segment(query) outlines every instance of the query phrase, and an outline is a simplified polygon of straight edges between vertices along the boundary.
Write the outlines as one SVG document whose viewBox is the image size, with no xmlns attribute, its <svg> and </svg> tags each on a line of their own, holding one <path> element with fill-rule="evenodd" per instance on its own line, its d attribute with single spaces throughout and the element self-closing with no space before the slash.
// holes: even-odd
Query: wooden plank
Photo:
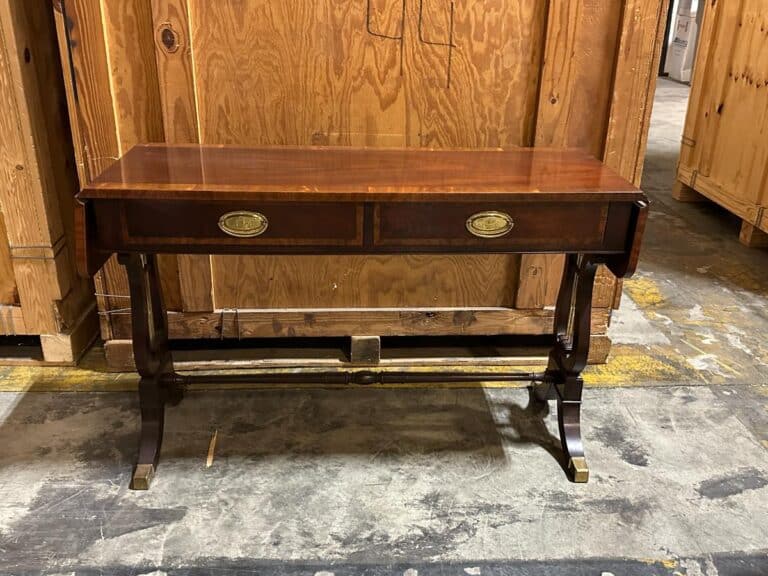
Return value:
<svg viewBox="0 0 768 576">
<path fill-rule="evenodd" d="M 182 339 L 215 338 L 336 337 L 354 334 L 362 336 L 379 336 L 510 335 L 544 335 L 552 332 L 553 310 L 519 310 L 507 308 L 466 309 L 462 308 L 425 308 L 397 309 L 385 308 L 353 309 L 225 310 L 208 313 L 168 313 L 169 337 Z M 112 321 L 115 339 L 130 338 L 130 314 L 116 312 Z M 596 309 L 592 322 L 593 334 L 605 333 L 611 309 Z"/>
<path fill-rule="evenodd" d="M 707 81 L 710 87 L 711 100 L 709 105 L 711 122 L 707 134 L 698 140 L 703 148 L 698 171 L 726 189 L 730 194 L 748 203 L 759 204 L 764 191 L 765 168 L 768 163 L 768 145 L 765 140 L 768 129 L 768 92 L 764 84 L 768 75 L 768 45 L 765 34 L 765 1 L 744 0 L 737 11 L 732 2 L 722 10 L 724 33 L 732 34 L 732 41 L 716 47 L 717 55 Z"/>
<path fill-rule="evenodd" d="M 642 170 L 655 90 L 667 13 L 669 8 L 669 0 L 626 0 L 625 3 L 615 69 L 613 92 L 606 140 L 603 157 L 604 163 L 639 187 L 642 176 Z"/>
<path fill-rule="evenodd" d="M 119 157 L 120 148 L 114 111 L 108 57 L 101 12 L 101 3 L 87 0 L 62 0 L 57 29 L 61 46 L 66 48 L 67 59 L 63 54 L 64 65 L 69 64 L 71 84 L 65 84 L 74 136 L 81 136 L 75 141 L 76 157 L 81 165 L 79 172 L 82 184 L 91 181 Z M 125 300 L 118 297 L 127 295 L 127 278 L 114 257 L 107 264 L 94 278 L 99 311 L 107 311 L 127 305 Z M 100 319 L 102 337 L 109 340 L 112 336 L 109 314 L 101 314 Z M 108 297 L 107 294 L 117 294 L 118 298 Z"/>
<path fill-rule="evenodd" d="M 65 101 L 55 39 L 53 16 L 48 7 L 39 3 L 21 3 L 2 1 L 0 5 L 0 20 L 2 24 L 2 78 L 10 83 L 2 82 L 3 116 L 6 121 L 1 130 L 4 185 L 0 185 L 0 196 L 4 209 L 14 273 L 27 329 L 40 333 L 58 333 L 76 320 L 88 299 L 89 283 L 76 277 L 73 256 L 74 231 L 71 217 L 77 185 L 67 124 L 61 116 Z M 61 306 L 60 301 L 66 297 L 81 306 Z"/>
<path fill-rule="evenodd" d="M 169 143 L 192 143 L 199 142 L 199 137 L 192 56 L 192 49 L 189 25 L 188 8 L 186 0 L 151 0 L 155 53 L 165 141 Z"/>
<path fill-rule="evenodd" d="M 113 104 L 118 134 L 119 156 L 124 155 L 135 143 L 160 142 L 165 138 L 160 103 L 160 94 L 153 38 L 152 13 L 148 0 L 102 0 L 102 15 L 104 32 L 108 48 L 107 59 L 109 65 Z"/>
<path fill-rule="evenodd" d="M 68 46 L 72 67 L 73 86 L 71 87 L 77 107 L 79 132 L 83 141 L 76 143 L 82 147 L 82 157 L 85 164 L 84 172 L 87 181 L 92 180 L 120 156 L 120 147 L 111 88 L 112 82 L 100 2 L 88 0 L 63 0 L 66 17 L 66 27 Z"/>
<path fill-rule="evenodd" d="M 597 157 L 602 157 L 605 131 L 610 104 L 611 76 L 608 72 L 613 70 L 621 10 L 621 2 L 593 3 L 580 0 L 551 0 L 549 4 L 545 51 L 542 66 L 536 122 L 535 145 L 543 146 L 584 148 Z M 520 308 L 541 308 L 554 305 L 563 267 L 563 257 L 559 255 L 522 255 L 516 306 Z"/>
<path fill-rule="evenodd" d="M 706 202 L 706 198 L 691 187 L 678 179 L 673 187 L 672 194 L 674 199 L 680 202 L 693 203 Z"/>
<path fill-rule="evenodd" d="M 606 335 L 600 334 L 591 336 L 590 341 L 590 347 L 588 359 L 588 363 L 592 365 L 599 364 L 603 364 L 607 362 L 610 352 L 612 344 L 611 339 Z"/>
<path fill-rule="evenodd" d="M 747 222 L 742 222 L 742 226 L 740 232 L 740 242 L 745 246 L 752 248 L 764 248 L 768 247 L 768 233 L 765 232 Z"/>
<path fill-rule="evenodd" d="M 697 173 L 694 180 L 696 191 L 712 201 L 716 202 L 744 220 L 752 224 L 756 224 L 760 216 L 761 208 L 758 204 L 745 199 L 737 194 L 735 191 L 723 186 L 716 182 L 710 177 Z M 683 177 L 682 170 L 678 176 Z"/>
<path fill-rule="evenodd" d="M 3 212 L 0 210 L 0 305 L 11 305 L 18 304 L 18 294 L 14 276 L 10 250 Z"/>
<path fill-rule="evenodd" d="M 17 3 L 3 0 L 0 5 L 0 107 L 4 112 L 0 117 L 0 157 L 2 164 L 0 171 L 0 196 L 11 246 L 52 246 L 63 234 L 61 219 L 55 218 L 59 213 L 55 195 L 44 194 L 40 154 L 48 151 L 41 124 L 45 119 L 36 112 L 41 105 L 36 76 L 33 69 L 32 58 L 36 57 L 33 65 L 37 67 L 37 58 L 45 56 L 41 45 L 37 46 L 25 36 L 28 29 L 27 16 Z"/>
<path fill-rule="evenodd" d="M 613 74 L 622 13 L 622 2 L 590 2 L 583 0 L 551 0 L 547 27 L 546 48 L 542 71 L 535 141 L 537 146 L 573 147 L 585 149 L 598 158 L 602 157 L 613 88 Z"/>
<path fill-rule="evenodd" d="M 65 96 L 67 104 L 67 112 L 69 120 L 69 125 L 76 163 L 76 167 L 79 183 L 84 184 L 89 180 L 84 154 L 85 145 L 80 128 L 78 109 L 75 87 L 74 68 L 70 52 L 69 35 L 70 20 L 65 13 L 65 4 L 61 1 L 53 0 L 56 33 L 59 49 L 59 54 L 64 83 Z"/>
<path fill-rule="evenodd" d="M 155 51 L 162 109 L 165 141 L 169 143 L 199 143 L 199 134 L 188 7 L 186 0 L 152 0 L 152 13 Z M 214 310 L 210 257 L 205 255 L 179 255 L 176 262 L 177 284 L 173 289 L 178 295 L 179 307 L 173 302 L 166 302 L 167 309 L 194 312 Z M 161 278 L 168 287 L 167 274 L 161 268 Z M 169 300 L 175 299 L 172 292 Z"/>
<path fill-rule="evenodd" d="M 100 3 L 87 0 L 65 0 L 63 4 L 66 16 L 68 46 L 73 72 L 70 101 L 76 102 L 78 130 L 82 137 L 82 157 L 86 165 L 83 171 L 88 181 L 96 177 L 128 148 L 138 141 L 162 141 L 163 133 L 152 33 L 151 11 L 144 0 L 112 0 Z M 106 311 L 126 308 L 129 285 L 124 271 L 113 256 L 95 278 L 100 310 Z M 102 337 L 111 338 L 110 315 L 102 315 Z"/>
<path fill-rule="evenodd" d="M 0 305 L 0 335 L 10 336 L 19 335 L 27 335 L 34 334 L 26 326 L 21 306 L 12 306 Z"/>
<path fill-rule="evenodd" d="M 202 341 L 198 350 L 174 353 L 174 364 L 178 370 L 263 369 L 349 368 L 350 364 L 343 358 L 327 349 L 300 348 L 292 347 L 287 342 L 285 346 L 256 350 L 249 348 L 246 355 L 242 350 L 214 351 L 206 348 L 206 343 Z M 382 359 L 378 367 L 388 369 L 417 369 L 433 366 L 449 367 L 473 371 L 488 368 L 530 366 L 532 371 L 546 366 L 548 352 L 547 348 L 512 350 L 501 350 L 502 355 L 479 356 L 475 350 L 451 347 L 441 347 L 437 349 L 413 349 L 406 355 Z M 112 340 L 104 343 L 108 370 L 118 372 L 127 372 L 135 370 L 131 340 Z M 610 338 L 604 335 L 591 336 L 588 363 L 601 365 L 607 361 L 611 347 Z"/>
<path fill-rule="evenodd" d="M 641 184 L 643 168 L 661 54 L 670 0 L 625 0 L 617 48 L 610 110 L 603 154 L 604 163 L 637 186 Z M 606 268 L 602 267 L 599 273 L 608 285 L 606 292 L 612 291 L 615 308 L 620 304 L 622 283 L 616 280 Z"/>
<path fill-rule="evenodd" d="M 691 170 L 698 170 L 697 156 L 700 149 L 697 145 L 697 139 L 705 117 L 702 108 L 703 99 L 707 89 L 706 80 L 712 65 L 719 32 L 719 23 L 723 2 L 704 2 L 702 22 L 698 35 L 696 62 L 694 67 L 685 125 L 679 162 L 679 167 Z"/>
<path fill-rule="evenodd" d="M 65 333 L 40 335 L 40 341 L 43 353 L 43 359 L 48 364 L 59 364 L 74 365 L 88 349 L 98 334 L 98 321 L 95 303 L 85 311 L 83 315 L 75 325 Z"/>
</svg>

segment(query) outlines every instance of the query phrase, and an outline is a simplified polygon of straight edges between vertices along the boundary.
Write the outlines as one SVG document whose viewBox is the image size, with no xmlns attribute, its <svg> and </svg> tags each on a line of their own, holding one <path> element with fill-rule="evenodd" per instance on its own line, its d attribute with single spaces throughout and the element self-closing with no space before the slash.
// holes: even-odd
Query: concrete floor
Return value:
<svg viewBox="0 0 768 576">
<path fill-rule="evenodd" d="M 654 203 L 639 275 L 625 284 L 624 302 L 611 327 L 616 348 L 608 365 L 588 369 L 583 432 L 593 477 L 588 485 L 569 484 L 560 468 L 554 414 L 542 415 L 528 409 L 525 389 L 500 387 L 364 389 L 338 390 L 275 388 L 194 392 L 168 414 L 163 461 L 149 493 L 126 490 L 136 443 L 137 408 L 132 375 L 109 375 L 98 370 L 0 369 L 0 561 L 0 574 L 218 575 L 479 574 L 752 576 L 768 574 L 768 343 L 768 251 L 749 250 L 738 245 L 738 221 L 712 204 L 680 205 L 670 198 L 688 88 L 661 80 L 650 135 L 644 185 Z"/>
</svg>

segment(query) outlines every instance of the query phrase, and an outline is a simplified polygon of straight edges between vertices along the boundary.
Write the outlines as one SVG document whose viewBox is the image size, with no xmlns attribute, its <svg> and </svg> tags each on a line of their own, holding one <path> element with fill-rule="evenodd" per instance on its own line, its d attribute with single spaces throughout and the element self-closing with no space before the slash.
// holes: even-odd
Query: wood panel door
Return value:
<svg viewBox="0 0 768 576">
<path fill-rule="evenodd" d="M 617 3 L 582 0 L 304 0 L 101 0 L 62 0 L 59 13 L 59 33 L 66 65 L 73 69 L 71 109 L 81 156 L 81 177 L 89 180 L 138 141 L 199 142 L 207 144 L 291 144 L 441 147 L 501 147 L 541 145 L 584 148 L 636 182 L 639 178 L 667 0 L 625 0 Z M 165 258 L 160 267 L 170 310 L 187 314 L 249 309 L 277 309 L 278 325 L 280 310 L 349 308 L 359 311 L 357 326 L 363 325 L 367 307 L 392 310 L 393 321 L 403 323 L 402 308 L 494 308 L 497 319 L 499 307 L 539 309 L 552 304 L 563 261 L 557 257 L 494 256 L 293 257 L 225 257 L 187 256 Z M 122 271 L 111 262 L 98 279 L 105 339 L 114 337 L 111 310 L 124 308 L 125 280 Z M 604 274 L 595 304 L 604 311 L 614 303 L 615 280 Z M 459 324 L 445 333 L 460 333 L 465 329 Z M 510 328 L 497 322 L 500 334 Z M 277 328 L 261 335 L 282 334 Z"/>
</svg>

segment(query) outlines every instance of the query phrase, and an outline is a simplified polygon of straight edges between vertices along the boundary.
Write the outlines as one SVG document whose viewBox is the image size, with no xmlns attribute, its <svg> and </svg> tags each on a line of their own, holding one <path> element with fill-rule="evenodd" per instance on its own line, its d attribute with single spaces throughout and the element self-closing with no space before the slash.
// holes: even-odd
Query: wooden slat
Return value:
<svg viewBox="0 0 768 576">
<path fill-rule="evenodd" d="M 11 305 L 18 304 L 18 294 L 12 266 L 10 248 L 3 214 L 0 210 L 0 305 Z"/>
<path fill-rule="evenodd" d="M 702 7 L 704 11 L 698 37 L 697 54 L 693 74 L 684 131 L 682 139 L 683 143 L 679 161 L 680 167 L 686 167 L 690 170 L 697 169 L 696 157 L 700 148 L 696 145 L 698 136 L 705 118 L 702 105 L 706 87 L 706 79 L 711 68 L 715 52 L 713 48 L 717 43 L 719 29 L 717 25 L 724 2 L 703 2 Z"/>
<path fill-rule="evenodd" d="M 151 0 L 154 43 L 163 120 L 165 141 L 169 143 L 192 143 L 199 142 L 199 138 L 192 55 L 192 48 L 189 27 L 187 0 Z"/>
<path fill-rule="evenodd" d="M 199 135 L 188 7 L 186 0 L 152 0 L 152 12 L 154 32 L 154 42 L 163 118 L 165 142 L 174 144 L 199 142 Z M 205 255 L 179 255 L 176 260 L 176 286 L 171 287 L 173 293 L 166 303 L 167 309 L 193 312 L 209 311 L 214 309 L 210 257 Z M 165 289 L 169 288 L 168 272 L 164 269 L 171 264 L 166 261 L 160 270 Z M 179 307 L 172 301 L 178 293 Z"/>
<path fill-rule="evenodd" d="M 61 57 L 71 64 L 71 84 L 66 85 L 70 107 L 74 102 L 76 113 L 70 115 L 75 134 L 81 138 L 75 142 L 76 155 L 83 165 L 79 171 L 83 184 L 95 178 L 120 156 L 120 146 L 113 104 L 112 85 L 100 2 L 88 0 L 62 0 L 62 14 L 57 29 L 59 34 L 65 33 L 68 58 Z M 127 276 L 113 257 L 94 278 L 99 310 L 109 310 L 126 306 L 127 301 L 118 297 L 127 295 Z M 110 315 L 101 315 L 100 322 L 102 337 L 108 340 L 111 336 Z M 108 293 L 119 298 L 106 297 Z"/>
<path fill-rule="evenodd" d="M 21 335 L 28 335 L 36 333 L 26 326 L 21 306 L 10 306 L 0 305 L 0 335 L 10 336 Z"/>
<path fill-rule="evenodd" d="M 742 225 L 739 238 L 741 243 L 746 246 L 752 248 L 768 248 L 768 233 L 765 232 L 747 222 L 743 222 Z"/>
<path fill-rule="evenodd" d="M 592 2 L 584 0 L 550 0 L 546 46 L 543 65 L 536 130 L 536 146 L 582 147 L 598 158 L 602 155 L 613 86 L 612 75 L 604 72 L 614 69 L 622 12 L 622 2 Z"/>
<path fill-rule="evenodd" d="M 57 60 L 53 16 L 48 7 L 37 3 L 4 2 L 0 2 L 1 42 L 0 53 L 0 107 L 3 111 L 0 127 L 0 157 L 3 161 L 0 193 L 16 283 L 27 330 L 40 334 L 62 332 L 77 319 L 88 298 L 88 282 L 76 278 L 73 262 L 73 228 L 71 218 L 77 184 L 66 122 L 62 118 L 64 103 L 61 74 Z M 78 305 L 63 308 L 59 303 L 66 296 Z"/>
<path fill-rule="evenodd" d="M 227 338 L 312 337 L 339 337 L 354 334 L 360 336 L 393 336 L 496 335 L 500 334 L 523 335 L 542 335 L 551 333 L 554 316 L 553 310 L 519 310 L 504 308 L 464 309 L 466 308 L 390 309 L 384 308 L 354 309 L 296 309 L 220 311 L 205 313 L 168 313 L 169 337 L 184 339 L 209 338 L 214 334 Z M 114 313 L 114 339 L 130 338 L 130 315 L 126 313 Z M 598 309 L 593 317 L 592 326 L 594 334 L 604 334 L 610 313 L 609 309 Z"/>
<path fill-rule="evenodd" d="M 51 364 L 59 364 L 72 365 L 77 362 L 97 336 L 98 332 L 98 324 L 95 301 L 91 307 L 86 309 L 78 320 L 67 332 L 58 334 L 46 334 L 39 336 L 45 362 Z"/>
<path fill-rule="evenodd" d="M 542 67 L 536 124 L 535 145 L 540 146 L 569 147 L 584 148 L 597 157 L 601 157 L 611 95 L 611 78 L 604 70 L 613 70 L 621 10 L 621 2 L 588 2 L 581 0 L 550 0 L 549 5 L 545 53 Z M 563 270 L 563 257 L 559 255 L 524 255 L 521 259 L 516 304 L 518 308 L 541 308 L 554 305 Z"/>
<path fill-rule="evenodd" d="M 669 0 L 626 0 L 617 55 L 613 93 L 603 160 L 607 165 L 639 187 L 641 179 L 659 64 Z"/>
<path fill-rule="evenodd" d="M 73 101 L 77 103 L 77 122 L 82 141 L 75 144 L 81 147 L 87 181 L 92 180 L 119 157 L 120 149 L 111 88 L 112 83 L 101 10 L 101 3 L 90 0 L 64 0 L 63 4 L 66 11 L 66 19 L 68 46 L 71 59 L 74 84 L 70 88 L 74 93 Z"/>
<path fill-rule="evenodd" d="M 664 34 L 669 6 L 669 0 L 625 0 L 615 66 L 611 104 L 603 156 L 604 163 L 638 187 L 641 183 L 647 142 L 662 46 L 666 40 Z M 608 285 L 606 292 L 613 291 L 613 307 L 618 308 L 621 300 L 622 281 L 617 281 L 605 267 L 601 267 L 598 276 L 602 276 Z"/>
<path fill-rule="evenodd" d="M 0 196 L 11 246 L 52 246 L 63 234 L 56 196 L 44 194 L 39 153 L 47 152 L 47 142 L 40 142 L 44 148 L 38 152 L 36 144 L 44 132 L 44 116 L 35 113 L 42 105 L 32 62 L 34 45 L 26 35 L 29 30 L 24 10 L 9 0 L 3 0 L 0 5 L 0 108 L 3 112 L 0 116 Z M 34 52 L 34 57 L 44 57 L 39 48 Z"/>
</svg>

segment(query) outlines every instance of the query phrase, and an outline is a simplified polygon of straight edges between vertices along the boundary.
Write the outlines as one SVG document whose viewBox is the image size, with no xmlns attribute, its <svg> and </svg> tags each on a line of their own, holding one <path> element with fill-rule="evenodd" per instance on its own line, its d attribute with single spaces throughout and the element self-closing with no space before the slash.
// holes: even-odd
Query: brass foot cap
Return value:
<svg viewBox="0 0 768 576">
<path fill-rule="evenodd" d="M 569 460 L 568 469 L 575 483 L 587 483 L 589 479 L 589 469 L 587 465 L 585 457 L 574 457 Z"/>
<path fill-rule="evenodd" d="M 151 464 L 138 464 L 135 469 L 132 480 L 131 489 L 136 490 L 148 490 L 154 475 L 154 466 Z"/>
</svg>

